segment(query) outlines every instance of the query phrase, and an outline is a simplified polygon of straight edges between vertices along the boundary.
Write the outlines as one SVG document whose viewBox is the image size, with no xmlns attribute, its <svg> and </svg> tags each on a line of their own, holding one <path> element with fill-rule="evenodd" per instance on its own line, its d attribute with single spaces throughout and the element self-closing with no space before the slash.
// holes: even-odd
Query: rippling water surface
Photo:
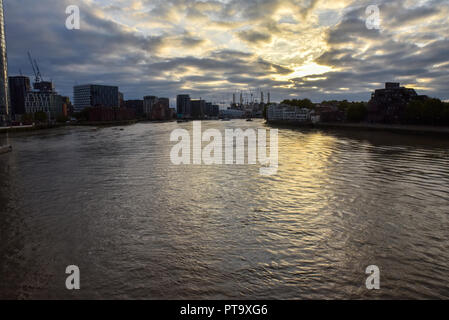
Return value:
<svg viewBox="0 0 449 320">
<path fill-rule="evenodd" d="M 274 299 L 449 298 L 449 142 L 432 138 L 376 133 L 325 132 L 279 129 L 279 170 L 277 175 L 267 177 L 259 175 L 259 166 L 173 166 L 170 161 L 170 132 L 179 126 L 191 130 L 191 124 L 141 124 L 120 128 L 65 128 L 39 132 L 0 136 L 0 144 L 11 143 L 15 151 L 0 157 L 0 298 L 216 299 L 227 298 Z M 81 292 L 70 292 L 65 289 L 66 267 L 73 264 L 81 268 Z M 374 292 L 365 289 L 365 270 L 368 265 L 378 265 L 381 270 L 381 290 Z M 232 121 L 228 122 L 203 122 L 203 128 L 248 127 L 266 127 L 263 122 Z"/>
</svg>

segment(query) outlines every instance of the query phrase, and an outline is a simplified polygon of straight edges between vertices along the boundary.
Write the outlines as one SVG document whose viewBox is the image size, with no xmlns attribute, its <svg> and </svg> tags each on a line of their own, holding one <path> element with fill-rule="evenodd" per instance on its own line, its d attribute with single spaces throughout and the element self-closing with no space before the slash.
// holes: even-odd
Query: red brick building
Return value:
<svg viewBox="0 0 449 320">
<path fill-rule="evenodd" d="M 131 109 L 121 108 L 94 107 L 89 110 L 88 116 L 88 120 L 92 122 L 100 122 L 117 121 L 121 121 L 132 120 L 136 118 L 135 111 Z"/>
</svg>

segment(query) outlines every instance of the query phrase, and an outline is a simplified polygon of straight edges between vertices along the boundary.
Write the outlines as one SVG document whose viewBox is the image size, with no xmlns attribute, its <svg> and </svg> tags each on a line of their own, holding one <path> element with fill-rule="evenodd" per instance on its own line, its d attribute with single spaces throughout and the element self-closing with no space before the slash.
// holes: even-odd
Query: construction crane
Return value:
<svg viewBox="0 0 449 320">
<path fill-rule="evenodd" d="M 35 59 L 34 61 L 33 59 L 30 52 L 28 52 L 29 61 L 30 61 L 33 71 L 33 72 L 35 76 L 35 82 L 38 83 L 42 81 L 42 77 L 37 63 Z"/>
<path fill-rule="evenodd" d="M 36 60 L 34 60 L 34 61 L 38 75 L 39 80 L 42 81 L 43 81 L 43 77 L 42 76 L 38 65 Z"/>
<path fill-rule="evenodd" d="M 34 75 L 35 75 L 35 76 L 36 81 L 38 76 L 32 59 L 30 52 L 28 52 L 28 57 L 32 67 Z"/>
</svg>

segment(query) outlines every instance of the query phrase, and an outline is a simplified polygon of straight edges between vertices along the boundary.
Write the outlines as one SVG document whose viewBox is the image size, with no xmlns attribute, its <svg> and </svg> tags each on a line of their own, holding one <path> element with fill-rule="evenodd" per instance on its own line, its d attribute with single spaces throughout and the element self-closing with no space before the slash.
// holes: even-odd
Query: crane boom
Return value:
<svg viewBox="0 0 449 320">
<path fill-rule="evenodd" d="M 38 78 L 38 75 L 35 68 L 32 57 L 30 52 L 28 50 L 28 57 L 32 67 L 33 71 L 33 72 L 35 76 L 36 82 Z"/>
<path fill-rule="evenodd" d="M 37 63 L 35 59 L 34 61 L 31 54 L 28 50 L 28 54 L 29 60 L 31 64 L 33 71 L 33 72 L 35 76 L 35 82 L 38 83 L 42 81 L 42 77 Z"/>
<path fill-rule="evenodd" d="M 40 71 L 39 67 L 36 60 L 34 60 L 34 62 L 37 72 L 39 80 L 41 81 L 43 80 L 42 75 Z"/>
</svg>

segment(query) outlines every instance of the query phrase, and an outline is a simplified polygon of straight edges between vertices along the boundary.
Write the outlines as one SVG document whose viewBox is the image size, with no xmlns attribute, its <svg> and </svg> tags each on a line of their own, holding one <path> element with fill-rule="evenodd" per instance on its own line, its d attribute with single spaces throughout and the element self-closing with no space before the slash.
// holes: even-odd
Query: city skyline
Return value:
<svg viewBox="0 0 449 320">
<path fill-rule="evenodd" d="M 271 93 L 273 102 L 293 97 L 310 98 L 315 101 L 331 99 L 368 100 L 372 91 L 387 81 L 397 81 L 422 93 L 445 100 L 449 99 L 448 91 L 449 61 L 447 36 L 449 4 L 442 1 L 398 1 L 394 3 L 383 1 L 292 1 L 288 0 L 244 1 L 137 1 L 54 1 L 44 0 L 38 3 L 27 0 L 4 2 L 10 75 L 32 74 L 26 54 L 30 49 L 36 57 L 46 80 L 52 79 L 61 94 L 73 97 L 73 86 L 88 83 L 118 85 L 126 100 L 140 98 L 147 95 L 167 96 L 173 102 L 177 94 L 185 93 L 211 101 L 232 100 L 232 94 L 239 90 L 258 89 Z M 72 4 L 79 5 L 81 12 L 81 30 L 67 30 L 65 26 L 65 8 Z M 371 4 L 379 5 L 381 16 L 381 30 L 366 28 L 366 7 Z M 27 17 L 33 16 L 33 24 L 27 23 Z"/>
<path fill-rule="evenodd" d="M 449 300 L 449 170 L 449 0 L 0 0 L 0 301 L 138 300 L 150 302 L 149 311 L 169 319 L 235 318 L 286 319 L 302 311 L 302 301 L 334 301 Z M 315 302 L 310 310 L 321 310 Z"/>
</svg>

